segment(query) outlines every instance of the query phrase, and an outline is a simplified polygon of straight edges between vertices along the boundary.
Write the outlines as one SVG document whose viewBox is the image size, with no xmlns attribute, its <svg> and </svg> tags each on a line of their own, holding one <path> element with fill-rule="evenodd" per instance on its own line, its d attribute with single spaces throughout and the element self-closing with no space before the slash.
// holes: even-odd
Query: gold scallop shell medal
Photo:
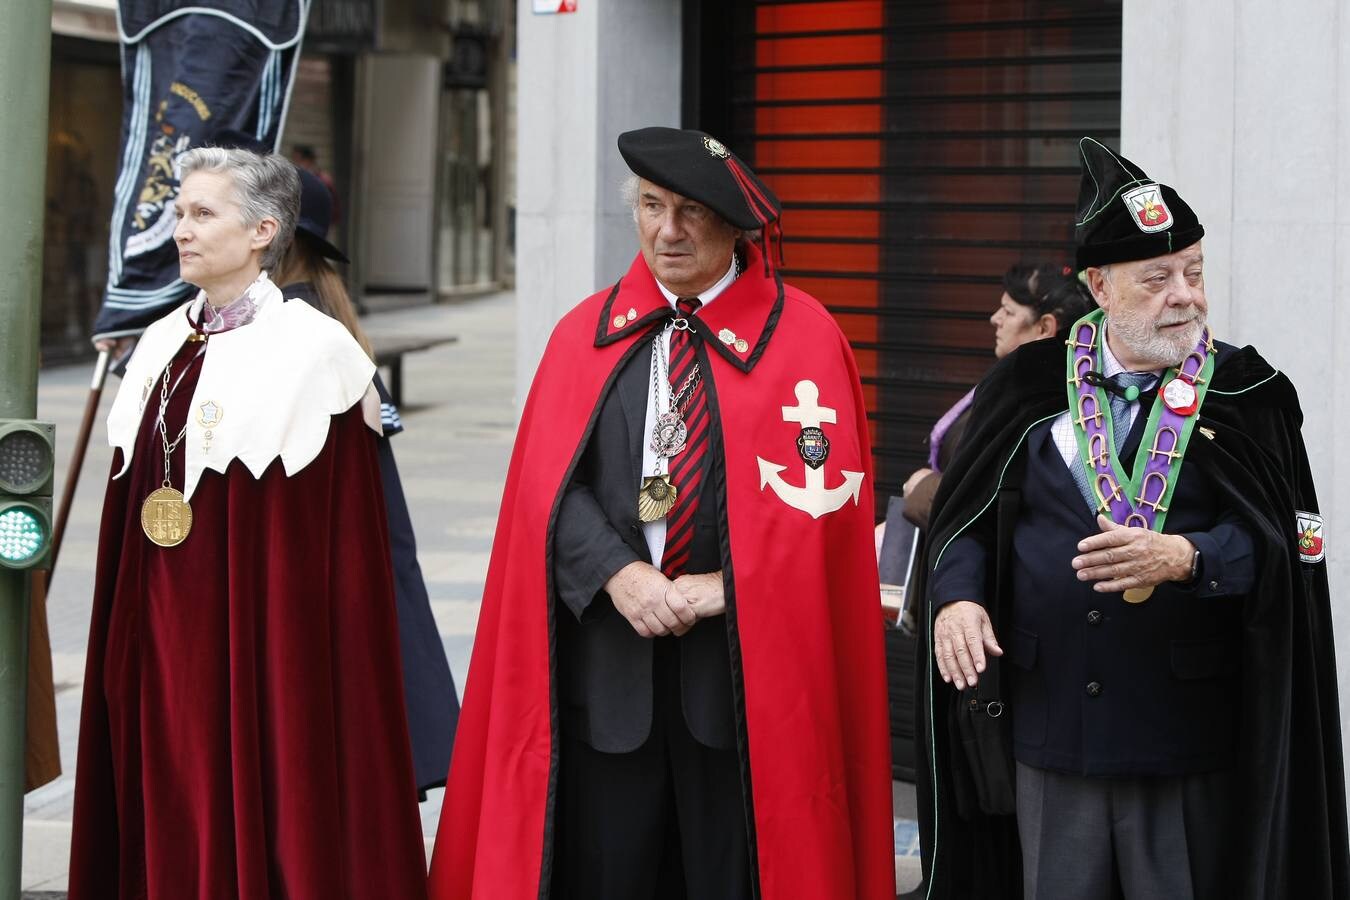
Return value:
<svg viewBox="0 0 1350 900">
<path fill-rule="evenodd" d="M 663 474 L 644 477 L 638 496 L 638 507 L 639 519 L 644 523 L 654 522 L 666 516 L 675 503 L 677 492 L 669 474 Z"/>
</svg>

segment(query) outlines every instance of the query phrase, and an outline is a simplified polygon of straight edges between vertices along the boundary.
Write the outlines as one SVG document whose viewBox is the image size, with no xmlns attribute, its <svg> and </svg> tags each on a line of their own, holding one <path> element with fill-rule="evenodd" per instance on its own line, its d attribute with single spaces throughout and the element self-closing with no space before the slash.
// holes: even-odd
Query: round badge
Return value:
<svg viewBox="0 0 1350 900">
<path fill-rule="evenodd" d="M 1165 386 L 1162 393 L 1164 402 L 1168 409 L 1177 414 L 1183 416 L 1191 415 L 1196 412 L 1198 396 L 1194 385 L 1183 378 L 1175 378 Z"/>
<path fill-rule="evenodd" d="M 622 328 L 627 324 L 627 320 L 625 316 L 619 315 L 613 319 L 613 327 L 617 329 Z"/>
<path fill-rule="evenodd" d="M 734 347 L 737 352 L 743 354 L 749 350 L 749 343 L 744 339 L 737 339 L 735 342 Z"/>
</svg>

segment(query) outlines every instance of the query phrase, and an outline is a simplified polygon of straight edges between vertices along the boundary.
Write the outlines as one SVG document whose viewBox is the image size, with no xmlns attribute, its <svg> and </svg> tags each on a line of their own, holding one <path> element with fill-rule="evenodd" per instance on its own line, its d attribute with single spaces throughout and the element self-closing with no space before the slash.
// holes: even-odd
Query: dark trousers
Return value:
<svg viewBox="0 0 1350 900">
<path fill-rule="evenodd" d="M 1226 772 L 1180 776 L 1088 777 L 1043 770 L 1017 763 L 1017 822 L 1023 852 L 1024 898 L 1034 900 L 1206 900 L 1228 894 L 1218 887 L 1231 867 L 1233 848 L 1220 846 L 1215 837 L 1219 825 L 1232 811 L 1232 791 Z"/>
<path fill-rule="evenodd" d="M 751 895 L 746 813 L 738 752 L 708 748 L 690 736 L 680 704 L 678 638 L 657 638 L 653 662 L 653 724 L 648 740 L 633 753 L 605 754 L 565 734 L 561 743 L 552 900 L 749 900 Z"/>
</svg>

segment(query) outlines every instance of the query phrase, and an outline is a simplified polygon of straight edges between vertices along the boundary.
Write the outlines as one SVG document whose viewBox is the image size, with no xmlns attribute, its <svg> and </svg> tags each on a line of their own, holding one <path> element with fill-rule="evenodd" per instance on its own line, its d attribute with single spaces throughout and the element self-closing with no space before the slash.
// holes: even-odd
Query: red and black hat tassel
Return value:
<svg viewBox="0 0 1350 900">
<path fill-rule="evenodd" d="M 772 204 L 766 198 L 752 177 L 747 174 L 734 157 L 729 156 L 724 160 L 727 167 L 742 193 L 750 211 L 760 223 L 761 236 L 760 244 L 765 266 L 765 277 L 772 276 L 775 265 L 781 268 L 783 262 L 782 239 L 782 228 Z"/>
</svg>

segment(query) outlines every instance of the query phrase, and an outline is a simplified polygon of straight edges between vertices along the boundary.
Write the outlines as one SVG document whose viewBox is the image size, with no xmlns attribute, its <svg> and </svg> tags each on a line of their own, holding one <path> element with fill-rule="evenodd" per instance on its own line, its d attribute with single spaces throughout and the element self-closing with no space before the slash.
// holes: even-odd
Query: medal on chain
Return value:
<svg viewBox="0 0 1350 900">
<path fill-rule="evenodd" d="M 1068 391 L 1070 407 L 1080 414 L 1072 420 L 1081 459 L 1098 501 L 1097 511 L 1119 524 L 1162 531 L 1181 465 L 1214 364 L 1214 343 L 1208 328 L 1203 329 L 1197 346 L 1182 363 L 1165 373 L 1146 425 L 1134 466 L 1128 477 L 1112 453 L 1114 429 L 1120 426 L 1103 415 L 1108 406 L 1103 388 L 1106 379 L 1100 375 L 1100 328 L 1105 315 L 1099 309 L 1075 322 L 1068 342 Z M 1131 604 L 1147 601 L 1155 588 L 1141 587 L 1124 590 L 1123 599 Z M 1136 402 L 1139 390 L 1132 386 L 1123 391 L 1126 401 Z"/>
<path fill-rule="evenodd" d="M 677 390 L 672 391 L 669 380 L 663 335 L 653 340 L 649 399 L 656 404 L 657 413 L 651 435 L 649 446 L 655 455 L 658 470 L 655 474 L 644 476 L 638 494 L 638 513 L 640 522 L 649 523 L 665 517 L 674 506 L 677 490 L 668 472 L 659 471 L 667 461 L 684 450 L 688 436 L 688 430 L 682 414 L 700 378 L 699 365 L 695 363 L 689 375 Z M 667 332 L 674 327 L 674 323 L 667 325 Z"/>
<path fill-rule="evenodd" d="M 142 503 L 141 522 L 143 531 L 149 540 L 159 546 L 167 548 L 179 545 L 189 536 L 193 522 L 193 512 L 182 492 L 171 486 L 170 461 L 173 452 L 183 440 L 187 431 L 187 422 L 172 443 L 168 439 L 165 419 L 170 395 L 169 379 L 172 362 L 165 366 L 162 381 L 160 406 L 157 424 L 161 439 L 164 471 L 161 487 L 151 492 Z M 186 366 L 174 387 L 175 391 L 187 370 Z"/>
</svg>

